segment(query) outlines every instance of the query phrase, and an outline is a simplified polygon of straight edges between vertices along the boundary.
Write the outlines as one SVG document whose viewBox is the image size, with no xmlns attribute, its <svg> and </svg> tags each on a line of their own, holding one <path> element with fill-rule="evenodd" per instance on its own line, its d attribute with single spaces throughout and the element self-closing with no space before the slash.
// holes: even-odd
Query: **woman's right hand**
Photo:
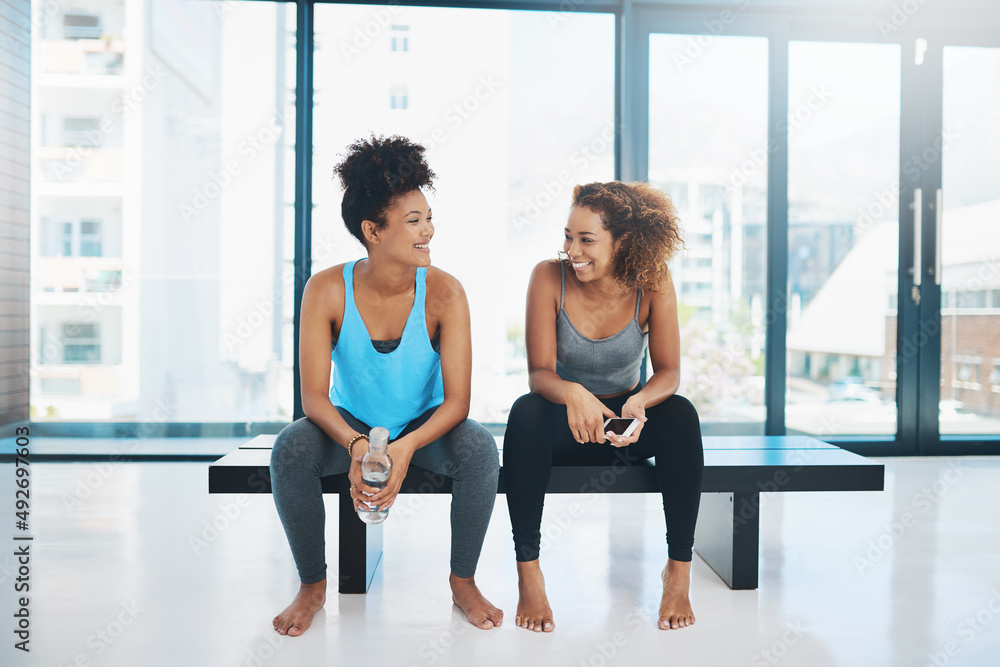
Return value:
<svg viewBox="0 0 1000 667">
<path fill-rule="evenodd" d="M 617 416 L 607 406 L 581 385 L 575 383 L 568 394 L 566 403 L 569 428 L 577 442 L 582 443 L 586 442 L 605 443 L 604 423 L 607 418 Z"/>
<path fill-rule="evenodd" d="M 352 499 L 355 511 L 357 510 L 359 502 L 367 502 L 368 498 L 378 492 L 379 490 L 364 483 L 362 476 L 361 465 L 361 459 L 363 455 L 367 450 L 367 447 L 360 447 L 361 440 L 355 445 L 354 452 L 357 455 L 352 458 L 348 473 L 348 477 L 350 484 L 350 489 L 349 494 Z M 356 453 L 358 449 L 362 449 L 360 454 Z"/>
</svg>

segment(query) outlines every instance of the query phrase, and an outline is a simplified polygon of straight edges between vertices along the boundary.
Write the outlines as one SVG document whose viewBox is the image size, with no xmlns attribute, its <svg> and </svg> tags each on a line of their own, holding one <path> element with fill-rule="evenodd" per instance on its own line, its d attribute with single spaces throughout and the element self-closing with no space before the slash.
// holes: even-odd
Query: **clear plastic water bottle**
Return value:
<svg viewBox="0 0 1000 667">
<path fill-rule="evenodd" d="M 379 489 L 385 488 L 391 472 L 392 462 L 387 452 L 389 433 L 385 427 L 375 427 L 369 433 L 369 448 L 362 458 L 361 463 L 362 479 L 368 486 Z M 362 521 L 369 524 L 375 524 L 383 522 L 388 516 L 388 508 L 380 509 L 378 505 L 369 505 L 363 501 L 358 504 L 357 514 Z"/>
</svg>

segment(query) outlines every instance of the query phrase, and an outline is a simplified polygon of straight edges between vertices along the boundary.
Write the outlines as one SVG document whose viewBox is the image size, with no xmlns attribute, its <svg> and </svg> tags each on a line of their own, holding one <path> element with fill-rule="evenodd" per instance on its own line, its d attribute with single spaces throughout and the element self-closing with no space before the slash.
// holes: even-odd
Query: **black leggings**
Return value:
<svg viewBox="0 0 1000 667">
<path fill-rule="evenodd" d="M 668 556 L 675 561 L 691 561 L 695 528 L 700 499 L 704 460 L 699 417 L 692 403 L 682 396 L 674 395 L 661 403 L 646 409 L 646 421 L 637 442 L 625 448 L 616 448 L 606 443 L 577 443 L 569 429 L 566 405 L 553 404 L 538 394 L 526 394 L 518 399 L 511 408 L 503 444 L 503 463 L 507 501 L 511 520 L 516 559 L 521 563 L 539 558 L 542 509 L 552 466 L 631 464 L 655 455 L 655 474 L 662 494 L 667 533 Z M 627 398 L 638 391 L 638 387 L 627 394 L 601 401 L 619 416 Z"/>
</svg>

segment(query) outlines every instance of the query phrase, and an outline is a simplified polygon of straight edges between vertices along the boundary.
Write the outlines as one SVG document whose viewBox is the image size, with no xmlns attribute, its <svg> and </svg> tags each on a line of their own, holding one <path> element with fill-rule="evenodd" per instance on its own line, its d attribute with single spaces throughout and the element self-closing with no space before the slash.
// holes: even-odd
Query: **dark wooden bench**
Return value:
<svg viewBox="0 0 1000 667">
<path fill-rule="evenodd" d="M 705 462 L 702 496 L 695 543 L 696 552 L 734 589 L 756 589 L 758 580 L 760 492 L 835 491 L 876 491 L 884 489 L 884 465 L 808 436 L 712 436 L 704 438 Z M 358 519 L 347 492 L 347 475 L 336 475 L 322 478 L 323 492 L 339 494 L 339 593 L 366 593 L 380 560 L 382 549 L 382 525 L 369 526 Z M 627 465 L 554 467 L 547 493 L 659 493 L 652 464 L 629 466 Z M 209 493 L 271 493 L 269 459 L 275 435 L 260 435 L 209 466 Z M 450 493 L 451 480 L 411 465 L 400 493 Z M 505 493 L 502 469 L 497 493 Z"/>
</svg>

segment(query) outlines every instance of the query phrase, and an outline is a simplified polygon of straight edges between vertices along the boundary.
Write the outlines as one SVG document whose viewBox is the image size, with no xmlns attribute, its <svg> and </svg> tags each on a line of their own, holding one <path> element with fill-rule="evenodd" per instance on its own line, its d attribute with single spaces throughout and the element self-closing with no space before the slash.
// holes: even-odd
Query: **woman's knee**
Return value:
<svg viewBox="0 0 1000 667">
<path fill-rule="evenodd" d="M 654 438 L 653 442 L 658 461 L 666 454 L 670 457 L 689 456 L 701 459 L 702 441 L 700 421 L 696 408 L 686 397 L 676 394 L 647 411 L 648 424 L 643 429 L 650 429 L 650 434 Z"/>
<path fill-rule="evenodd" d="M 278 435 L 273 446 L 270 461 L 270 468 L 279 474 L 283 471 L 291 469 L 307 470 L 318 465 L 322 454 L 325 435 L 320 428 L 308 419 L 304 417 L 285 427 Z"/>
<path fill-rule="evenodd" d="M 679 425 L 684 424 L 690 425 L 700 429 L 700 419 L 697 410 L 691 401 L 682 395 L 674 394 L 663 403 L 668 413 L 668 418 L 671 422 Z"/>
<path fill-rule="evenodd" d="M 553 404 L 539 394 L 529 393 L 518 398 L 511 407 L 508 417 L 508 430 L 513 425 L 515 428 L 525 422 L 529 424 L 536 420 L 548 410 Z"/>
<path fill-rule="evenodd" d="M 537 394 L 529 393 L 518 398 L 512 406 L 508 416 L 504 442 L 504 451 L 515 451 L 519 449 L 535 447 L 535 435 L 548 426 L 554 404 Z"/>
<path fill-rule="evenodd" d="M 471 419 L 467 419 L 457 426 L 454 435 L 457 441 L 456 454 L 456 464 L 462 468 L 472 467 L 480 471 L 480 474 L 496 476 L 499 472 L 499 457 L 495 438 L 486 427 Z"/>
</svg>

